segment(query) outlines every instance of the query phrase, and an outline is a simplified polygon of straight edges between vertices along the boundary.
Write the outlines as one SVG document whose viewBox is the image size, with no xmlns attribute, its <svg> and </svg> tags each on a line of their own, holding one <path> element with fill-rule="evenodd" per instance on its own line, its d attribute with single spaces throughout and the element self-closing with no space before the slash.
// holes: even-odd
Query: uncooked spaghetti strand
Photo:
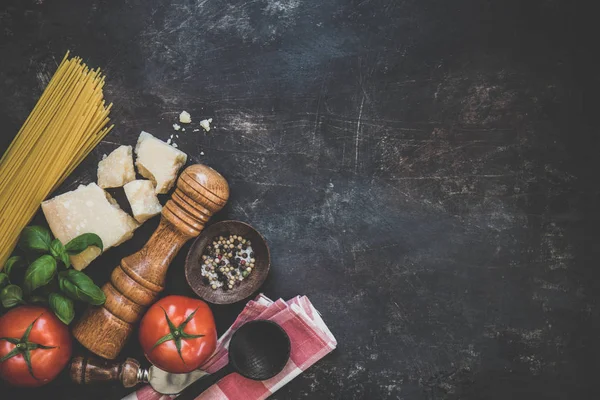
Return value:
<svg viewBox="0 0 600 400">
<path fill-rule="evenodd" d="M 30 138 L 34 141 L 33 146 L 30 146 L 28 142 L 21 142 L 19 146 L 23 146 L 23 150 L 15 152 L 15 160 L 7 159 L 5 163 L 9 163 L 7 168 L 0 167 L 2 171 L 2 183 L 0 186 L 0 191 L 10 181 L 15 172 L 22 163 L 24 158 L 28 157 L 28 153 L 32 151 L 31 148 L 37 144 L 41 136 L 27 135 L 23 139 L 20 134 L 13 142 L 13 143 Z M 54 115 L 56 110 L 54 108 L 49 116 L 45 114 L 41 117 L 43 120 L 41 126 L 32 127 L 33 131 L 46 129 L 51 119 Z M 55 97 L 50 101 L 57 104 L 50 104 L 57 107 L 59 105 L 59 101 L 63 98 L 65 91 L 70 89 L 68 85 L 60 89 L 56 97 Z M 74 84 L 76 75 L 74 75 L 68 80 L 67 85 Z"/>
<path fill-rule="evenodd" d="M 78 57 L 69 58 L 67 52 L 35 106 L 0 161 L 0 269 L 16 244 L 20 232 L 36 212 L 40 204 L 79 164 L 110 130 L 108 114 L 112 105 L 106 106 L 103 99 L 102 90 L 105 84 L 105 78 L 99 68 L 91 69 Z"/>
</svg>

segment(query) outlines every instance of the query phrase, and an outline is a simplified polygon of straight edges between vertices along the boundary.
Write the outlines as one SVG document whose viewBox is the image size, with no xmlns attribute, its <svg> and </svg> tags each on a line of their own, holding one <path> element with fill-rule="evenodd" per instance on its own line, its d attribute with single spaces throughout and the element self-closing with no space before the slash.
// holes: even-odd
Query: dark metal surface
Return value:
<svg viewBox="0 0 600 400">
<path fill-rule="evenodd" d="M 117 128 L 72 175 L 60 192 L 94 180 L 97 160 L 120 144 L 133 144 L 142 129 L 164 139 L 175 133 L 171 127 L 180 111 L 188 110 L 195 121 L 212 116 L 216 128 L 210 132 L 179 132 L 176 141 L 193 162 L 204 162 L 223 173 L 233 188 L 229 204 L 216 218 L 248 221 L 267 237 L 272 253 L 272 269 L 263 291 L 272 298 L 307 294 L 340 342 L 337 350 L 279 391 L 273 399 L 592 399 L 600 396 L 596 383 L 599 333 L 598 210 L 598 73 L 595 14 L 582 2 L 550 0 L 419 0 L 248 0 L 120 0 L 3 0 L 0 9 L 0 149 L 5 149 L 30 111 L 66 49 L 107 71 L 106 96 L 116 104 L 112 115 Z M 28 392 L 0 388 L 2 399 L 37 394 L 37 398 L 118 399 L 127 392 L 115 385 L 90 390 L 58 381 L 46 388 Z M 104 282 L 120 258 L 140 248 L 157 224 L 153 220 L 142 227 L 131 241 L 106 253 L 86 270 L 99 282 Z M 167 293 L 193 294 L 182 276 L 186 247 L 169 270 Z M 243 305 L 213 306 L 220 334 L 230 324 Z M 122 356 L 143 357 L 135 338 L 128 345 Z"/>
</svg>

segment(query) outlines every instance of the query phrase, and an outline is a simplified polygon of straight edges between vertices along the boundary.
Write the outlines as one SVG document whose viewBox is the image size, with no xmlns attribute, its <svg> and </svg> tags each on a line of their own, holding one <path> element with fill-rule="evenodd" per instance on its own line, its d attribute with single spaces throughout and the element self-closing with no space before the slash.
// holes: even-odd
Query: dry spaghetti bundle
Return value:
<svg viewBox="0 0 600 400">
<path fill-rule="evenodd" d="M 33 110 L 0 160 L 0 271 L 16 244 L 20 233 L 37 211 L 40 204 L 50 193 L 62 183 L 65 179 L 112 128 L 107 126 L 109 120 L 108 115 L 112 105 L 105 105 L 102 89 L 105 81 L 99 69 L 89 69 L 79 57 L 69 58 L 67 53 Z"/>
</svg>

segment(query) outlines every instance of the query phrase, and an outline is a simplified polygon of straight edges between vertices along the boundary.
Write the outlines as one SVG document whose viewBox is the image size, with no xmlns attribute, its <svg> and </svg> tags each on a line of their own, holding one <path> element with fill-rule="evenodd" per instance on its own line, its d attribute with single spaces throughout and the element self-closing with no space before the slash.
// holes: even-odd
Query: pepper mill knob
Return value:
<svg viewBox="0 0 600 400">
<path fill-rule="evenodd" d="M 176 189 L 171 198 L 163 208 L 160 224 L 146 244 L 140 251 L 122 259 L 120 265 L 113 270 L 110 282 L 106 283 L 102 288 L 106 296 L 106 303 L 100 307 L 90 307 L 73 328 L 73 335 L 83 346 L 99 356 L 110 359 L 116 358 L 133 330 L 134 325 L 140 320 L 147 307 L 156 301 L 159 294 L 164 288 L 165 276 L 170 263 L 184 244 L 190 239 L 199 235 L 209 218 L 226 204 L 229 196 L 229 187 L 226 181 L 218 172 L 204 165 L 197 164 L 186 168 L 179 177 Z"/>
<path fill-rule="evenodd" d="M 198 236 L 205 224 L 212 215 L 222 209 L 229 197 L 229 186 L 225 179 L 217 172 L 208 166 L 197 164 L 185 169 L 179 177 L 176 190 L 163 209 L 162 216 L 192 237 Z"/>
</svg>

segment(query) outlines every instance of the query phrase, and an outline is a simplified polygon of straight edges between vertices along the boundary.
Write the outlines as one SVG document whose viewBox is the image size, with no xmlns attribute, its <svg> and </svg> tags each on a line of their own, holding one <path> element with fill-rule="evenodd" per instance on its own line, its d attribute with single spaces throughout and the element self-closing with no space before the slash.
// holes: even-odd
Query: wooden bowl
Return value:
<svg viewBox="0 0 600 400">
<path fill-rule="evenodd" d="M 216 223 L 205 229 L 192 245 L 188 253 L 185 264 L 185 273 L 188 284 L 199 297 L 208 302 L 216 304 L 231 304 L 247 298 L 259 289 L 267 277 L 270 267 L 270 253 L 265 240 L 260 233 L 248 224 L 240 221 L 229 220 Z M 204 278 L 201 274 L 202 270 L 202 256 L 207 245 L 211 243 L 215 236 L 224 236 L 227 235 L 239 235 L 251 241 L 255 260 L 255 266 L 252 272 L 241 283 L 226 291 L 220 288 L 214 289 L 204 283 Z"/>
</svg>

